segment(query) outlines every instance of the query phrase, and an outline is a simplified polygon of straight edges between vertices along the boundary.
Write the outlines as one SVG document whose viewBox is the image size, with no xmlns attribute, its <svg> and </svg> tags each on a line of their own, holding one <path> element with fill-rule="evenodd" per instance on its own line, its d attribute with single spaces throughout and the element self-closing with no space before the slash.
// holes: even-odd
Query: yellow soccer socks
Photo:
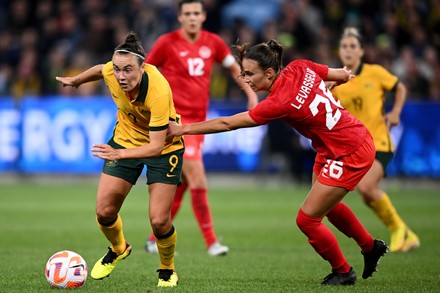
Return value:
<svg viewBox="0 0 440 293">
<path fill-rule="evenodd" d="M 156 234 L 156 243 L 158 248 L 158 252 L 160 259 L 160 269 L 169 269 L 174 270 L 174 255 L 176 247 L 177 234 L 175 230 L 174 226 L 172 226 L 171 230 L 165 235 L 158 237 Z"/>
<path fill-rule="evenodd" d="M 131 248 L 130 244 L 126 242 L 122 230 L 122 221 L 119 214 L 115 222 L 107 226 L 102 225 L 97 220 L 97 223 L 102 232 L 112 245 L 107 254 L 100 258 L 95 264 L 90 274 L 93 279 L 102 279 L 109 276 L 116 266 L 119 261 L 124 259 L 131 254 Z"/>
<path fill-rule="evenodd" d="M 377 216 L 386 226 L 390 231 L 396 230 L 404 225 L 403 221 L 398 214 L 389 197 L 386 193 L 384 193 L 379 200 L 373 201 L 369 203 L 370 208 L 372 209 Z"/>
<path fill-rule="evenodd" d="M 158 237 L 156 234 L 156 242 L 160 259 L 160 266 L 158 270 L 159 274 L 158 287 L 173 287 L 177 286 L 178 282 L 178 277 L 175 271 L 174 262 L 174 257 L 176 245 L 177 234 L 173 225 L 171 229 L 166 235 L 160 236 Z"/>
<path fill-rule="evenodd" d="M 370 207 L 381 221 L 382 221 L 391 232 L 390 247 L 390 252 L 395 252 L 400 251 L 405 252 L 420 245 L 419 239 L 406 225 L 397 212 L 389 197 L 385 192 L 379 200 L 370 202 L 369 205 Z"/>
<path fill-rule="evenodd" d="M 118 255 L 123 253 L 126 249 L 126 243 L 122 228 L 122 220 L 118 213 L 118 216 L 115 222 L 110 225 L 106 226 L 105 226 L 101 224 L 97 221 L 98 226 L 106 238 L 108 239 L 112 246 L 112 251 Z"/>
</svg>

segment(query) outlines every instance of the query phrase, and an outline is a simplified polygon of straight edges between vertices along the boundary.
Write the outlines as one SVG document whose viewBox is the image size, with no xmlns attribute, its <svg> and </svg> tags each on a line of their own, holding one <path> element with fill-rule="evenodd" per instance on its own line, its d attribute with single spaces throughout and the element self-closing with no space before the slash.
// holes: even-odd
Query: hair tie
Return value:
<svg viewBox="0 0 440 293">
<path fill-rule="evenodd" d="M 120 50 L 116 50 L 114 51 L 115 53 L 120 52 L 122 52 L 129 53 L 141 58 L 143 61 L 145 58 L 145 57 L 141 55 L 127 50 L 121 49 Z"/>
</svg>

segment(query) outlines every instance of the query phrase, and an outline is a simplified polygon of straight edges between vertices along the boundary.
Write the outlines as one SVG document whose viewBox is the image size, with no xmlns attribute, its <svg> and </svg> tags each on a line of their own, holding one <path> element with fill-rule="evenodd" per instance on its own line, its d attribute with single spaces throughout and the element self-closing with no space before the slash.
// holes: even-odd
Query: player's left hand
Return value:
<svg viewBox="0 0 440 293">
<path fill-rule="evenodd" d="M 398 125 L 400 122 L 400 115 L 396 113 L 392 112 L 387 112 L 384 117 L 386 124 L 387 128 L 389 129 L 394 126 Z"/>
<path fill-rule="evenodd" d="M 112 148 L 110 145 L 106 144 L 94 144 L 91 149 L 93 156 L 98 157 L 102 159 L 113 161 L 115 161 L 121 159 L 121 157 L 120 150 Z"/>
<path fill-rule="evenodd" d="M 350 80 L 356 76 L 353 74 L 351 69 L 349 69 L 345 66 L 340 70 L 342 71 L 344 75 L 344 79 L 340 81 L 337 81 L 335 86 L 348 82 Z"/>
<path fill-rule="evenodd" d="M 78 88 L 80 86 L 77 82 L 77 79 L 73 77 L 62 77 L 56 76 L 56 80 L 62 83 L 63 87 L 70 86 L 76 88 Z"/>
</svg>

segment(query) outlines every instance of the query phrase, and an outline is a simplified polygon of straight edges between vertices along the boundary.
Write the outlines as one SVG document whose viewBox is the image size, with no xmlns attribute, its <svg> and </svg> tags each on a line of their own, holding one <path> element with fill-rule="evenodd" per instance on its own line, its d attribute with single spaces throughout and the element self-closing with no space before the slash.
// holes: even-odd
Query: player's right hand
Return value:
<svg viewBox="0 0 440 293">
<path fill-rule="evenodd" d="M 167 131 L 167 139 L 173 138 L 173 137 L 177 136 L 182 135 L 182 125 L 181 125 L 174 121 L 170 121 Z"/>
</svg>

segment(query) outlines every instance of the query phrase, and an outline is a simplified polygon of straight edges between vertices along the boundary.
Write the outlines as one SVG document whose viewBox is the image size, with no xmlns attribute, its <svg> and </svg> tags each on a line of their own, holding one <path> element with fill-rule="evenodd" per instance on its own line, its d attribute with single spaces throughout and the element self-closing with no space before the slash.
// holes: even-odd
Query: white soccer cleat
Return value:
<svg viewBox="0 0 440 293">
<path fill-rule="evenodd" d="M 222 245 L 218 242 L 214 242 L 208 249 L 208 254 L 212 256 L 221 256 L 225 255 L 229 252 L 229 248 L 226 246 Z"/>
<path fill-rule="evenodd" d="M 147 240 L 144 246 L 145 249 L 148 253 L 153 254 L 158 254 L 158 250 L 157 245 L 155 241 Z"/>
</svg>

